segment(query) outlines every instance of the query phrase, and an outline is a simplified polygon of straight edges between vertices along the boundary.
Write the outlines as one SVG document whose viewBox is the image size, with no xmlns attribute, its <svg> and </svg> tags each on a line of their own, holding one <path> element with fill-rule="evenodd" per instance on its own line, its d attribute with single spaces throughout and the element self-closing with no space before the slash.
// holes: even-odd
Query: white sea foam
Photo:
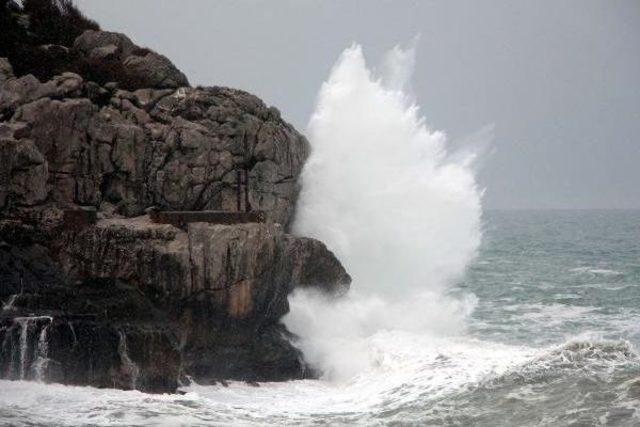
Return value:
<svg viewBox="0 0 640 427">
<path fill-rule="evenodd" d="M 578 306 L 554 303 L 552 304 L 520 304 L 505 306 L 501 309 L 512 313 L 523 319 L 539 322 L 543 322 L 550 326 L 559 325 L 567 321 L 575 320 L 579 320 L 597 310 L 597 307 L 587 306 Z"/>
<path fill-rule="evenodd" d="M 586 266 L 588 267 L 579 267 L 568 270 L 575 273 L 589 273 L 594 275 L 615 276 L 620 276 L 625 274 L 621 272 L 614 270 L 602 268 L 592 267 Z"/>
<path fill-rule="evenodd" d="M 53 425 L 206 425 L 212 423 L 219 425 L 263 425 L 267 423 L 312 424 L 320 420 L 364 423 L 384 411 L 400 410 L 419 401 L 424 402 L 435 400 L 457 392 L 490 376 L 501 375 L 519 363 L 524 363 L 536 353 L 531 349 L 483 342 L 471 339 L 432 338 L 410 332 L 380 331 L 369 339 L 370 351 L 378 356 L 375 369 L 342 382 L 307 380 L 278 383 L 264 383 L 257 387 L 233 381 L 228 387 L 193 385 L 184 389 L 186 395 L 148 395 L 136 391 L 102 390 L 86 387 L 76 387 L 23 382 L 0 381 L 0 402 L 15 413 L 29 413 L 29 422 Z"/>
<path fill-rule="evenodd" d="M 283 319 L 287 327 L 302 339 L 298 342 L 308 361 L 328 378 L 345 380 L 374 366 L 377 355 L 372 352 L 370 340 L 380 331 L 397 330 L 439 336 L 460 333 L 464 328 L 464 318 L 473 310 L 473 296 L 458 300 L 445 296 L 445 289 L 463 274 L 466 266 L 475 255 L 480 241 L 480 194 L 475 181 L 473 167 L 474 156 L 469 152 L 448 153 L 445 133 L 431 129 L 404 91 L 414 63 L 413 49 L 394 48 L 386 57 L 383 75 L 377 76 L 367 67 L 361 47 L 354 45 L 343 52 L 320 91 L 316 109 L 309 123 L 308 136 L 313 149 L 302 176 L 302 189 L 294 227 L 295 232 L 321 239 L 333 250 L 353 277 L 352 294 L 337 303 L 307 292 L 299 292 L 291 298 L 291 313 Z"/>
<path fill-rule="evenodd" d="M 637 378 L 615 380 L 619 370 L 640 368 L 637 352 L 628 342 L 604 340 L 592 334 L 575 337 L 562 344 L 541 349 L 492 343 L 471 338 L 436 338 L 410 332 L 378 331 L 369 341 L 370 351 L 378 356 L 376 368 L 341 382 L 306 380 L 277 383 L 263 383 L 258 387 L 233 381 L 227 386 L 203 386 L 195 384 L 183 389 L 184 395 L 150 395 L 134 391 L 109 390 L 17 381 L 0 381 L 0 401 L 5 414 L 14 414 L 14 425 L 74 425 L 119 426 L 156 425 L 179 426 L 278 424 L 282 425 L 349 424 L 366 425 L 431 417 L 436 410 L 444 411 L 449 416 L 479 416 L 488 409 L 480 402 L 478 409 L 466 396 L 488 393 L 500 402 L 522 400 L 544 412 L 555 393 L 562 393 L 560 386 L 573 387 L 577 377 L 616 385 L 604 390 L 602 404 L 608 407 L 639 409 L 635 398 Z M 585 402 L 579 410 L 587 411 L 592 403 Z M 592 388 L 574 399 L 594 393 Z M 563 415 L 564 411 L 552 412 L 554 417 Z M 536 425 L 533 419 L 525 425 Z"/>
</svg>

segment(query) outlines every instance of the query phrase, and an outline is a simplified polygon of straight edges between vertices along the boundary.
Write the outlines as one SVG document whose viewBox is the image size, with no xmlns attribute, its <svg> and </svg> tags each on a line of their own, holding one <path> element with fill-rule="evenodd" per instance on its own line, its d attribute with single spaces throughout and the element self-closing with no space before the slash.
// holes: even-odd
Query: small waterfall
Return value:
<svg viewBox="0 0 640 427">
<path fill-rule="evenodd" d="M 126 335 L 124 331 L 119 331 L 119 337 L 118 352 L 120 356 L 122 366 L 121 370 L 126 376 L 130 377 L 130 386 L 133 391 L 137 388 L 137 383 L 140 371 L 139 367 L 135 364 L 129 356 L 128 352 L 128 348 Z"/>
<path fill-rule="evenodd" d="M 48 335 L 48 331 L 50 327 L 52 322 L 51 321 L 41 330 L 37 344 L 36 353 L 37 356 L 33 366 L 34 378 L 37 382 L 42 382 L 46 380 L 47 367 L 49 362 L 48 355 L 49 348 Z"/>
<path fill-rule="evenodd" d="M 49 348 L 48 331 L 54 319 L 49 316 L 39 316 L 35 317 L 17 317 L 13 319 L 12 325 L 4 330 L 4 337 L 0 353 L 1 358 L 0 363 L 4 367 L 2 376 L 6 378 L 23 380 L 34 379 L 41 381 L 45 380 L 49 360 L 48 355 Z"/>
<path fill-rule="evenodd" d="M 18 323 L 20 328 L 19 351 L 19 363 L 20 361 L 19 370 L 20 374 L 18 378 L 22 380 L 25 379 L 27 370 L 28 342 L 28 335 L 30 323 L 31 323 L 29 318 L 17 318 L 13 321 Z"/>
</svg>

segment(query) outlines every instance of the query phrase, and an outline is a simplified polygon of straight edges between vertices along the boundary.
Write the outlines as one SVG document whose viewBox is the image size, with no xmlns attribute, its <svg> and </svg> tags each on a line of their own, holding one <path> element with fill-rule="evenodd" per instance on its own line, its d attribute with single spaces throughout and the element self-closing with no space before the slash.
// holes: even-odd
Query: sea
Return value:
<svg viewBox="0 0 640 427">
<path fill-rule="evenodd" d="M 373 361 L 366 369 L 347 378 L 329 378 L 251 385 L 234 381 L 226 385 L 202 386 L 194 383 L 181 389 L 183 394 L 154 395 L 145 393 L 18 381 L 0 381 L 0 426 L 237 426 L 283 425 L 550 426 L 640 426 L 640 210 L 517 210 L 483 212 L 482 221 L 483 238 L 477 256 L 460 279 L 446 291 L 448 299 L 471 301 L 462 330 L 438 334 L 383 328 L 368 336 L 365 349 Z"/>
</svg>

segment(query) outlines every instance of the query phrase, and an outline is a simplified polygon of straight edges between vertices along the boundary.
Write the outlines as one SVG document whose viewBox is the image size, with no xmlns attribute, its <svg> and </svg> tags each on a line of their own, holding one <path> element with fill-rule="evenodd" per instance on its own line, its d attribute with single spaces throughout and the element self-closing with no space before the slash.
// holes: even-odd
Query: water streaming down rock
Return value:
<svg viewBox="0 0 640 427">
<path fill-rule="evenodd" d="M 19 370 L 19 379 L 25 379 L 27 370 L 26 369 L 27 365 L 28 341 L 28 336 L 30 323 L 29 318 L 16 318 L 15 321 L 20 327 L 19 352 L 19 363 L 20 361 Z"/>
<path fill-rule="evenodd" d="M 121 373 L 129 379 L 130 388 L 133 390 L 137 389 L 139 374 L 140 376 L 140 370 L 137 364 L 130 358 L 128 349 L 126 333 L 123 330 L 118 331 L 119 336 L 118 349 L 118 353 L 120 357 L 121 365 Z"/>
<path fill-rule="evenodd" d="M 34 371 L 34 379 L 39 382 L 46 381 L 46 376 L 49 359 L 48 357 L 49 349 L 48 332 L 53 320 L 52 318 L 47 325 L 43 327 L 39 335 L 36 350 L 36 354 L 37 354 L 33 369 Z"/>
<path fill-rule="evenodd" d="M 174 386 L 171 381 L 179 376 L 177 352 L 168 351 L 167 332 L 140 328 L 136 325 L 128 325 L 126 332 L 89 317 L 60 315 L 60 317 L 44 316 L 0 318 L 0 379 L 19 380 L 28 380 L 47 383 L 54 382 L 69 384 L 85 383 L 88 377 L 96 386 L 145 390 L 150 389 L 171 391 Z M 164 374 L 168 371 L 172 373 L 170 377 Z"/>
<path fill-rule="evenodd" d="M 53 317 L 45 316 L 36 316 L 32 317 L 15 317 L 9 327 L 5 326 L 0 332 L 2 339 L 2 346 L 0 352 L 0 360 L 1 376 L 5 378 L 25 380 L 34 379 L 38 381 L 46 381 L 49 347 L 48 331 L 53 321 Z"/>
</svg>

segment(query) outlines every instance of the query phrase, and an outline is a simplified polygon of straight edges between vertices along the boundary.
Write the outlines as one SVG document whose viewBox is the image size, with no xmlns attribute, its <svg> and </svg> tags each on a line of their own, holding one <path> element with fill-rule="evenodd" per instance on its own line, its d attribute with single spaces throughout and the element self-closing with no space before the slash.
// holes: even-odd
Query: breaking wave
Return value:
<svg viewBox="0 0 640 427">
<path fill-rule="evenodd" d="M 382 74 L 378 76 L 367 66 L 361 47 L 356 44 L 343 52 L 320 91 L 316 108 L 307 129 L 312 151 L 302 175 L 302 189 L 294 225 L 294 232 L 321 239 L 333 250 L 353 277 L 352 289 L 346 298 L 336 302 L 308 292 L 300 292 L 290 298 L 291 312 L 283 319 L 288 328 L 301 338 L 298 343 L 307 361 L 328 379 L 344 380 L 373 368 L 379 355 L 371 351 L 371 344 L 381 332 L 393 330 L 438 336 L 460 334 L 464 329 L 464 320 L 473 309 L 474 296 L 457 299 L 446 296 L 446 289 L 463 274 L 468 263 L 475 257 L 480 241 L 481 196 L 474 177 L 473 155 L 448 152 L 446 134 L 431 129 L 409 95 L 403 91 L 411 75 L 414 62 L 414 50 L 395 48 L 386 55 Z"/>
</svg>

